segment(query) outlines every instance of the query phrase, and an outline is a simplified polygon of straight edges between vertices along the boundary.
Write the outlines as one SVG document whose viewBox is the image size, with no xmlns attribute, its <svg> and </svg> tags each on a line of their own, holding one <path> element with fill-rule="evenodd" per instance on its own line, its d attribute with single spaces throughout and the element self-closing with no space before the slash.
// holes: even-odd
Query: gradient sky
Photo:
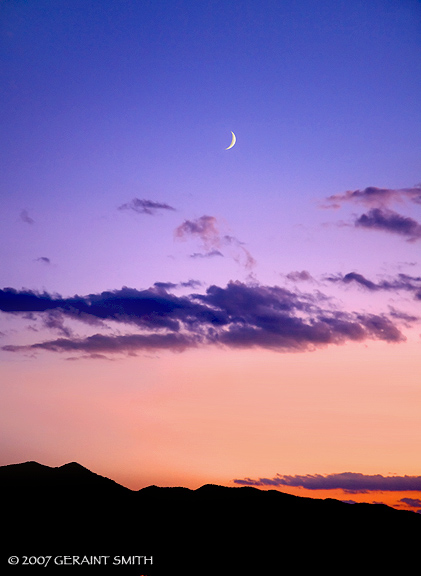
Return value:
<svg viewBox="0 0 421 576">
<path fill-rule="evenodd" d="M 196 487 L 207 483 L 275 488 L 296 494 L 392 504 L 403 509 L 421 510 L 421 258 L 421 105 L 421 4 L 415 0 L 321 0 L 167 1 L 11 0 L 0 2 L 1 181 L 0 256 L 1 465 L 33 460 L 54 467 L 73 460 L 136 490 L 151 484 Z M 238 141 L 229 151 L 232 130 Z"/>
</svg>

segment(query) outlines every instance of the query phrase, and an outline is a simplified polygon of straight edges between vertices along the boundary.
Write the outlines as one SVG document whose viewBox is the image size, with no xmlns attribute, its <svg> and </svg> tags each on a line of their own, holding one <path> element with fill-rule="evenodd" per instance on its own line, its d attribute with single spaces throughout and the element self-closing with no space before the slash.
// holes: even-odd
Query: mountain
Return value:
<svg viewBox="0 0 421 576">
<path fill-rule="evenodd" d="M 113 490 L 123 493 L 131 492 L 130 490 L 107 478 L 97 475 L 86 468 L 75 462 L 68 463 L 60 467 L 52 468 L 33 461 L 24 463 L 0 467 L 0 485 L 15 490 L 19 489 L 28 491 L 39 490 L 48 490 L 57 488 L 69 490 L 76 490 L 95 491 L 93 492 Z"/>
<path fill-rule="evenodd" d="M 53 468 L 32 462 L 0 467 L 0 489 L 3 501 L 1 519 L 4 534 L 0 566 L 2 574 L 61 574 L 61 570 L 78 574 L 113 573 L 151 576 L 222 575 L 252 575 L 280 574 L 293 571 L 300 575 L 308 570 L 321 569 L 326 574 L 336 574 L 349 567 L 367 573 L 395 566 L 405 572 L 405 563 L 411 566 L 418 549 L 421 532 L 421 515 L 375 504 L 348 504 L 332 499 L 323 500 L 293 496 L 274 490 L 265 491 L 250 487 L 229 487 L 206 485 L 198 489 L 148 487 L 138 491 L 132 491 L 75 463 Z M 19 566 L 8 565 L 7 560 L 11 554 L 20 558 Z M 24 555 L 31 559 L 32 565 L 22 565 Z M 41 564 L 47 556 L 52 556 L 46 567 Z M 70 563 L 65 566 L 54 564 L 61 561 Z"/>
</svg>

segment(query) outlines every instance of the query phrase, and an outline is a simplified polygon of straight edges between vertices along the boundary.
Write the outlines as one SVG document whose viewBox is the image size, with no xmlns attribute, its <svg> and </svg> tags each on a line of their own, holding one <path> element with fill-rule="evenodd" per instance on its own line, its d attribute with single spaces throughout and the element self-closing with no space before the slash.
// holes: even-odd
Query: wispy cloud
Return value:
<svg viewBox="0 0 421 576">
<path fill-rule="evenodd" d="M 51 310 L 44 313 L 42 318 L 44 327 L 57 332 L 63 336 L 69 338 L 73 336 L 72 330 L 64 324 L 65 320 L 65 315 L 58 309 L 56 310 Z"/>
<path fill-rule="evenodd" d="M 28 224 L 34 224 L 35 222 L 35 220 L 29 216 L 28 211 L 25 209 L 23 209 L 20 213 L 20 217 L 22 221 Z"/>
<path fill-rule="evenodd" d="M 244 243 L 240 241 L 235 237 L 228 235 L 223 235 L 223 242 L 228 245 L 234 247 L 233 259 L 238 263 L 243 266 L 248 270 L 252 270 L 256 264 L 256 261 L 247 248 L 245 248 Z"/>
<path fill-rule="evenodd" d="M 50 264 L 51 262 L 49 258 L 47 257 L 40 257 L 36 259 L 36 261 L 41 262 L 45 264 Z"/>
<path fill-rule="evenodd" d="M 347 202 L 356 203 L 360 203 L 370 207 L 375 207 L 384 208 L 395 202 L 401 202 L 408 200 L 421 205 L 421 186 L 416 186 L 411 188 L 396 189 L 392 189 L 372 187 L 368 187 L 362 190 L 348 191 L 342 194 L 332 195 L 327 198 L 327 204 L 324 205 L 325 208 L 339 208 L 342 204 Z"/>
<path fill-rule="evenodd" d="M 183 282 L 179 283 L 179 286 L 185 288 L 197 288 L 201 286 L 202 286 L 202 282 L 198 280 L 190 279 L 190 280 Z"/>
<path fill-rule="evenodd" d="M 114 359 L 107 356 L 103 354 L 95 353 L 91 353 L 93 354 L 83 354 L 85 355 L 67 357 L 65 361 L 76 361 L 84 359 L 93 360 L 99 360 L 114 361 Z"/>
<path fill-rule="evenodd" d="M 314 280 L 310 273 L 308 271 L 304 270 L 302 271 L 295 271 L 291 272 L 286 275 L 286 278 L 294 282 L 312 281 Z"/>
<path fill-rule="evenodd" d="M 204 294 L 177 296 L 168 292 L 162 284 L 146 290 L 138 290 L 129 288 L 69 298 L 30 291 L 18 291 L 10 288 L 0 291 L 0 310 L 10 314 L 34 314 L 46 318 L 51 327 L 64 333 L 63 318 L 78 320 L 92 325 L 110 322 L 136 327 L 141 333 L 124 335 L 116 334 L 98 334 L 84 338 L 74 338 L 69 332 L 68 337 L 33 344 L 28 346 L 6 345 L 2 349 L 13 352 L 41 349 L 59 352 L 72 350 L 98 353 L 123 352 L 145 349 L 164 349 L 183 350 L 189 347 L 217 345 L 233 348 L 266 348 L 281 352 L 304 352 L 331 345 L 339 345 L 350 341 L 381 340 L 387 342 L 403 342 L 405 337 L 393 322 L 385 315 L 341 311 L 328 305 L 329 300 L 322 293 L 310 294 L 290 291 L 280 287 L 230 282 L 226 287 L 210 286 Z"/>
<path fill-rule="evenodd" d="M 195 252 L 190 256 L 194 258 L 207 258 L 215 256 L 224 256 L 221 250 L 227 249 L 231 257 L 239 264 L 250 271 L 257 263 L 249 251 L 241 241 L 234 236 L 220 233 L 219 224 L 216 218 L 212 216 L 204 215 L 197 219 L 193 220 L 185 220 L 181 225 L 176 228 L 174 234 L 177 239 L 185 240 L 192 237 L 199 239 L 205 252 L 203 253 Z"/>
<path fill-rule="evenodd" d="M 346 472 L 326 475 L 293 475 L 295 476 L 277 474 L 273 479 L 265 478 L 253 479 L 249 478 L 241 479 L 235 479 L 233 482 L 239 485 L 256 486 L 271 486 L 276 487 L 283 486 L 304 488 L 310 490 L 329 490 L 340 489 L 347 493 L 366 493 L 372 491 L 421 491 L 421 476 L 395 476 L 367 475 L 359 473 Z"/>
<path fill-rule="evenodd" d="M 154 350 L 158 349 L 162 350 L 169 349 L 175 351 L 182 351 L 196 345 L 194 338 L 188 337 L 178 334 L 171 333 L 169 334 L 152 334 L 144 335 L 140 334 L 118 335 L 107 335 L 97 334 L 84 338 L 61 338 L 51 341 L 37 343 L 27 347 L 11 346 L 6 346 L 2 349 L 8 351 L 30 350 L 34 351 L 39 350 L 44 350 L 54 352 L 82 352 L 90 354 L 113 353 L 129 353 L 141 350 Z"/>
<path fill-rule="evenodd" d="M 205 215 L 193 220 L 185 220 L 181 225 L 177 227 L 174 233 L 175 237 L 179 239 L 184 240 L 192 236 L 200 239 L 203 245 L 206 250 L 215 249 L 219 248 L 221 244 L 220 234 L 218 228 L 217 219 L 212 216 Z"/>
<path fill-rule="evenodd" d="M 142 214 L 155 215 L 158 211 L 163 210 L 175 211 L 175 208 L 165 203 L 161 203 L 149 200 L 143 199 L 134 198 L 129 202 L 122 205 L 117 209 L 122 210 L 131 210 L 137 213 Z"/>
<path fill-rule="evenodd" d="M 211 258 L 217 256 L 223 257 L 223 254 L 218 250 L 213 249 L 213 250 L 203 253 L 197 253 L 197 252 L 190 255 L 191 258 Z"/>
</svg>

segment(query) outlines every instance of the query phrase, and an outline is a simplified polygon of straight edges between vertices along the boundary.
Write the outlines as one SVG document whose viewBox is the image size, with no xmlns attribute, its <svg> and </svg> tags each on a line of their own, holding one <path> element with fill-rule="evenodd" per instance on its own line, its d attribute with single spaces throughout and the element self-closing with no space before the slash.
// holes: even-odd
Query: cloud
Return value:
<svg viewBox="0 0 421 576">
<path fill-rule="evenodd" d="M 164 330 L 178 332 L 183 324 L 218 323 L 219 313 L 195 301 L 194 297 L 179 297 L 169 293 L 164 289 L 165 283 L 158 283 L 158 286 L 147 290 L 138 290 L 125 287 L 119 290 L 103 292 L 98 294 L 92 294 L 82 297 L 77 295 L 69 298 L 26 290 L 18 291 L 9 287 L 0 291 L 0 310 L 7 313 L 18 314 L 36 313 L 41 314 L 59 310 L 62 315 L 70 319 L 92 324 L 101 324 L 104 320 L 133 325 L 143 329 L 155 331 Z"/>
<path fill-rule="evenodd" d="M 163 291 L 171 290 L 177 288 L 178 284 L 170 282 L 155 282 L 154 285 L 154 287 L 160 290 L 165 290 Z"/>
<path fill-rule="evenodd" d="M 392 210 L 383 210 L 378 208 L 374 208 L 367 213 L 369 214 L 363 214 L 355 220 L 355 226 L 369 229 L 380 230 L 404 236 L 406 236 L 411 243 L 421 238 L 421 224 L 412 218 L 403 216 Z"/>
<path fill-rule="evenodd" d="M 171 349 L 178 351 L 197 346 L 218 345 L 233 348 L 264 348 L 282 352 L 304 352 L 331 345 L 377 340 L 396 343 L 404 341 L 405 337 L 389 318 L 383 315 L 341 311 L 329 306 L 329 301 L 322 293 L 310 294 L 297 293 L 278 287 L 238 282 L 229 282 L 226 287 L 210 286 L 204 294 L 175 295 L 168 292 L 163 282 L 145 291 L 128 288 L 69 298 L 26 290 L 19 291 L 9 288 L 0 291 L 0 310 L 6 313 L 24 315 L 35 314 L 44 319 L 44 326 L 57 330 L 68 337 L 37 343 L 27 346 L 5 345 L 2 349 L 12 352 L 28 350 L 73 351 L 92 353 L 127 352 L 144 349 Z M 104 322 L 135 327 L 138 333 L 125 335 L 117 334 L 97 334 L 85 338 L 73 337 L 63 323 L 65 319 L 75 320 L 111 330 Z"/>
<path fill-rule="evenodd" d="M 345 203 L 362 204 L 370 208 L 368 212 L 356 217 L 354 221 L 354 226 L 358 228 L 362 228 L 391 233 L 406 237 L 408 242 L 413 242 L 421 238 L 421 224 L 416 220 L 408 216 L 404 216 L 389 208 L 390 204 L 398 203 L 402 204 L 408 201 L 420 205 L 421 203 L 421 185 L 410 188 L 396 189 L 392 189 L 369 187 L 362 190 L 348 191 L 343 194 L 332 195 L 327 198 L 327 203 L 321 207 L 326 208 L 339 208 Z"/>
<path fill-rule="evenodd" d="M 417 322 L 421 319 L 420 318 L 416 316 L 408 314 L 405 312 L 397 310 L 392 306 L 389 306 L 389 311 L 390 309 L 389 315 L 393 318 L 395 318 L 404 322 L 407 326 L 411 324 L 412 323 Z"/>
<path fill-rule="evenodd" d="M 170 349 L 174 351 L 182 351 L 196 345 L 194 338 L 189 338 L 179 334 L 152 334 L 144 335 L 140 334 L 118 335 L 109 335 L 96 334 L 85 338 L 61 338 L 51 341 L 34 344 L 28 347 L 10 346 L 4 346 L 2 350 L 15 352 L 21 350 L 22 348 L 34 350 L 43 350 L 55 352 L 84 352 L 89 354 L 114 353 L 127 353 L 134 352 L 138 350 L 161 349 L 161 350 Z"/>
<path fill-rule="evenodd" d="M 398 501 L 404 503 L 411 507 L 416 508 L 420 508 L 421 506 L 421 499 L 413 498 L 403 498 Z"/>
<path fill-rule="evenodd" d="M 396 476 L 366 475 L 359 473 L 346 472 L 344 473 L 324 475 L 296 475 L 294 476 L 277 474 L 274 478 L 270 479 L 266 478 L 260 478 L 256 480 L 248 478 L 244 479 L 235 479 L 234 483 L 241 485 L 256 486 L 272 486 L 276 487 L 283 486 L 304 488 L 310 490 L 329 490 L 340 489 L 347 493 L 366 493 L 372 491 L 421 491 L 421 476 Z"/>
<path fill-rule="evenodd" d="M 93 353 L 92 354 L 88 354 L 79 356 L 66 357 L 66 361 L 76 361 L 88 359 L 89 360 L 93 359 L 94 360 L 101 360 L 114 361 L 114 359 L 107 356 L 103 354 Z"/>
<path fill-rule="evenodd" d="M 362 275 L 357 273 L 352 272 L 345 275 L 341 280 L 345 283 L 349 283 L 353 281 L 358 284 L 372 291 L 377 290 L 382 288 L 380 286 L 367 279 Z"/>
<path fill-rule="evenodd" d="M 202 281 L 192 279 L 185 282 L 181 282 L 179 285 L 180 287 L 187 288 L 197 288 L 202 286 Z"/>
<path fill-rule="evenodd" d="M 69 338 L 72 336 L 72 332 L 70 328 L 66 327 L 64 324 L 65 317 L 63 313 L 59 310 L 52 310 L 47 312 L 43 316 L 43 323 L 44 327 L 58 332 L 63 336 Z"/>
<path fill-rule="evenodd" d="M 421 205 L 421 186 L 416 186 L 411 188 L 395 189 L 391 189 L 372 187 L 368 187 L 363 190 L 348 191 L 343 194 L 332 195 L 327 198 L 328 204 L 323 207 L 329 208 L 339 208 L 344 202 L 361 203 L 367 206 L 380 208 L 388 206 L 394 202 L 401 202 L 408 200 Z"/>
<path fill-rule="evenodd" d="M 185 220 L 184 223 L 177 227 L 174 233 L 176 238 L 183 240 L 191 236 L 198 237 L 202 242 L 205 248 L 205 249 L 216 248 L 220 247 L 220 237 L 217 224 L 217 219 L 214 217 L 205 215 L 195 220 Z"/>
<path fill-rule="evenodd" d="M 192 258 L 211 258 L 217 256 L 223 257 L 223 255 L 219 250 L 215 250 L 215 249 L 205 253 L 194 253 L 189 256 Z"/>
<path fill-rule="evenodd" d="M 196 288 L 201 286 L 203 284 L 197 280 L 192 279 L 185 282 L 176 283 L 168 282 L 155 282 L 154 285 L 155 288 L 166 291 L 175 289 L 180 288 Z"/>
<path fill-rule="evenodd" d="M 122 205 L 117 209 L 122 210 L 131 210 L 137 213 L 142 214 L 154 215 L 160 210 L 166 210 L 175 211 L 175 208 L 169 205 L 164 203 L 160 203 L 149 200 L 134 198 L 128 203 Z"/>
<path fill-rule="evenodd" d="M 25 209 L 20 212 L 20 217 L 23 222 L 30 224 L 34 224 L 35 222 L 29 215 L 27 211 Z"/>
<path fill-rule="evenodd" d="M 356 272 L 350 272 L 343 276 L 341 274 L 334 276 L 327 277 L 327 281 L 347 284 L 354 283 L 372 292 L 379 291 L 390 291 L 394 292 L 399 291 L 403 291 L 412 292 L 416 300 L 421 300 L 421 277 L 416 277 L 401 273 L 392 279 L 384 279 L 376 283 L 368 279 L 364 276 Z"/>
<path fill-rule="evenodd" d="M 41 262 L 45 264 L 50 264 L 51 262 L 49 258 L 47 257 L 40 257 L 35 260 Z"/>
<path fill-rule="evenodd" d="M 195 237 L 200 239 L 203 247 L 206 253 L 193 253 L 190 257 L 197 258 L 207 258 L 215 256 L 224 256 L 220 249 L 227 248 L 230 252 L 230 256 L 239 264 L 250 271 L 256 265 L 256 261 L 241 241 L 235 237 L 230 235 L 221 235 L 216 217 L 205 215 L 195 220 L 187 220 L 177 228 L 174 233 L 175 237 L 182 240 L 185 240 L 190 237 Z"/>
<path fill-rule="evenodd" d="M 224 243 L 234 247 L 237 249 L 234 254 L 233 257 L 236 262 L 242 265 L 249 270 L 253 269 L 256 264 L 256 260 L 252 256 L 248 250 L 244 247 L 244 243 L 240 241 L 236 238 L 230 235 L 226 235 L 222 238 Z"/>
<path fill-rule="evenodd" d="M 296 282 L 309 281 L 313 281 L 311 274 L 307 271 L 304 270 L 300 272 L 298 271 L 293 271 L 286 275 L 286 278 L 292 281 Z"/>
</svg>

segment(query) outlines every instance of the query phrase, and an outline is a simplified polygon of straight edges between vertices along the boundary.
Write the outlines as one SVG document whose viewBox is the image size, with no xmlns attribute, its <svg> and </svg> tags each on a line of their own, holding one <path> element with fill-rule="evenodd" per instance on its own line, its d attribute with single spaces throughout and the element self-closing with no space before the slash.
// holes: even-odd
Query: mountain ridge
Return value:
<svg viewBox="0 0 421 576">
<path fill-rule="evenodd" d="M 284 556 L 298 560 L 301 568 L 314 569 L 315 557 L 322 567 L 331 566 L 333 574 L 338 565 L 332 552 L 338 551 L 357 568 L 362 564 L 377 570 L 384 564 L 378 550 L 391 551 L 399 547 L 403 549 L 417 545 L 421 536 L 421 515 L 378 504 L 351 504 L 329 498 L 324 500 L 291 495 L 275 490 L 261 490 L 251 486 L 235 487 L 206 484 L 194 490 L 183 487 L 159 487 L 154 485 L 133 491 L 74 462 L 54 468 L 31 461 L 0 467 L 0 493 L 8 498 L 0 522 L 6 529 L 3 544 L 2 566 L 7 562 L 5 555 L 79 554 L 142 555 L 154 558 L 154 563 L 141 572 L 138 566 L 118 566 L 117 573 L 151 576 L 214 574 L 223 575 L 263 574 L 282 571 Z M 17 575 L 16 567 L 6 565 L 6 573 Z M 95 574 L 95 566 L 88 566 L 85 573 Z M 383 566 L 390 567 L 391 560 L 389 556 Z M 32 566 L 28 574 L 34 574 L 38 568 Z M 404 562 L 400 555 L 399 560 L 401 570 Z M 84 572 L 80 565 L 77 573 Z"/>
<path fill-rule="evenodd" d="M 216 492 L 227 494 L 240 491 L 244 494 L 281 494 L 286 497 L 308 501 L 335 502 L 349 506 L 358 506 L 383 507 L 401 513 L 417 514 L 410 510 L 400 510 L 382 503 L 350 503 L 332 498 L 317 498 L 306 496 L 291 495 L 280 490 L 271 489 L 263 490 L 253 486 L 229 486 L 207 483 L 194 489 L 181 486 L 164 486 L 150 485 L 137 490 L 128 488 L 112 479 L 94 472 L 77 462 L 69 462 L 57 467 L 44 465 L 34 461 L 28 461 L 20 463 L 16 463 L 0 466 L 0 486 L 10 483 L 16 487 L 15 481 L 21 481 L 25 478 L 24 474 L 30 474 L 31 480 L 46 479 L 48 474 L 57 481 L 64 480 L 75 481 L 80 480 L 84 477 L 88 482 L 96 481 L 100 482 L 104 480 L 111 485 L 118 487 L 129 493 L 136 494 L 145 491 L 151 493 L 153 490 L 175 494 L 187 493 L 216 494 Z"/>
</svg>

